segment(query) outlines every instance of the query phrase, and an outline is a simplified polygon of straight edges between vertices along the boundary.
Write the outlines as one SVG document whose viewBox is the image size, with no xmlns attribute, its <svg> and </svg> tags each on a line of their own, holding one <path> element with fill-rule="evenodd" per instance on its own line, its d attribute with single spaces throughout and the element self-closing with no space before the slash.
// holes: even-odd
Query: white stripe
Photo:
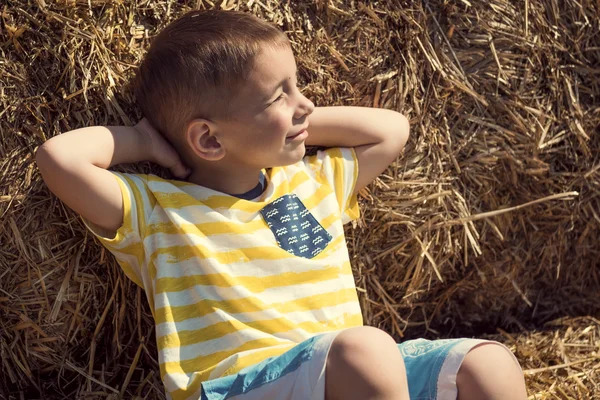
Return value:
<svg viewBox="0 0 600 400">
<path fill-rule="evenodd" d="M 132 174 L 124 174 L 113 172 L 114 175 L 118 177 L 121 181 L 128 189 L 128 193 L 131 205 L 131 215 L 134 226 L 130 227 L 137 232 L 139 224 L 140 210 L 144 210 L 144 215 L 148 218 L 152 208 L 148 194 L 149 188 L 143 179 L 136 175 Z M 132 187 L 128 181 L 131 181 L 140 194 L 142 200 L 142 204 L 137 204 Z"/>
<path fill-rule="evenodd" d="M 255 259 L 250 262 L 244 261 L 221 264 L 213 259 L 202 259 L 198 257 L 187 259 L 177 263 L 164 263 L 168 259 L 168 255 L 164 254 L 158 256 L 155 263 L 157 267 L 157 280 L 164 278 L 171 278 L 190 277 L 198 275 L 217 274 L 226 274 L 230 276 L 248 276 L 263 277 L 282 274 L 282 259 Z M 345 241 L 341 241 L 337 248 L 330 253 L 327 257 L 317 260 L 298 257 L 290 260 L 293 262 L 293 272 L 299 273 L 322 268 L 327 265 L 341 265 L 345 262 L 349 263 L 348 252 Z"/>
<path fill-rule="evenodd" d="M 196 204 L 177 208 L 163 208 L 157 209 L 153 215 L 153 223 L 191 224 L 211 223 L 220 222 L 229 224 L 233 223 L 237 223 L 241 224 L 250 222 L 262 217 L 258 211 L 249 211 L 231 208 L 232 209 L 220 208 L 217 210 L 211 208 L 200 202 Z M 325 215 L 329 215 L 337 209 L 331 207 L 332 204 L 337 204 L 329 196 L 335 197 L 333 191 L 327 195 L 314 207 L 310 211 L 315 217 Z M 314 181 L 308 180 L 301 184 L 294 192 L 298 194 L 301 200 L 310 197 L 319 188 Z M 167 194 L 173 192 L 164 190 L 163 192 Z"/>
<path fill-rule="evenodd" d="M 156 311 L 166 307 L 177 307 L 191 305 L 195 304 L 203 300 L 212 300 L 217 301 L 242 299 L 247 298 L 256 298 L 257 294 L 240 285 L 228 287 L 220 287 L 208 285 L 195 285 L 185 290 L 174 292 L 165 292 L 155 294 L 154 306 Z M 351 273 L 345 274 L 341 267 L 338 276 L 331 279 L 314 283 L 309 283 L 275 287 L 260 292 L 260 301 L 267 305 L 286 302 L 303 298 L 337 291 L 341 289 L 354 287 L 354 278 Z"/>
<path fill-rule="evenodd" d="M 185 346 L 162 349 L 158 352 L 160 364 L 167 362 L 179 362 L 194 359 L 198 357 L 208 356 L 215 353 L 234 349 L 252 340 L 267 339 L 277 338 L 282 344 L 293 344 L 306 339 L 311 336 L 305 331 L 301 329 L 296 329 L 286 332 L 274 335 L 255 329 L 245 329 L 228 334 L 216 339 L 208 340 Z"/>
<path fill-rule="evenodd" d="M 120 263 L 125 263 L 132 267 L 131 269 L 144 285 L 145 288 L 148 283 L 148 274 L 141 274 L 141 269 L 145 267 L 145 262 L 142 267 L 138 263 L 138 258 L 131 254 L 121 251 L 119 251 L 136 242 L 136 236 L 132 235 L 125 235 L 119 243 L 113 239 L 108 239 L 94 229 L 90 222 L 82 217 L 82 220 L 85 226 L 96 236 L 109 246 L 109 250 Z"/>
<path fill-rule="evenodd" d="M 343 193 L 340 194 L 342 197 L 344 204 L 342 204 L 342 210 L 347 207 L 347 202 L 351 195 L 356 164 L 355 160 L 352 154 L 353 149 L 341 147 L 340 150 L 342 157 L 341 159 L 343 167 L 342 175 L 344 180 L 342 186 Z M 311 167 L 315 167 L 326 176 L 327 181 L 335 191 L 335 171 L 332 166 L 333 159 L 327 150 L 317 152 L 316 158 L 303 158 L 306 170 L 308 170 L 311 176 L 315 177 L 315 173 Z M 311 163 L 307 162 L 311 159 L 316 160 L 315 162 Z"/>
<path fill-rule="evenodd" d="M 276 246 L 274 234 L 265 222 L 264 228 L 248 233 L 231 234 L 233 233 L 214 234 L 207 236 L 200 231 L 196 230 L 198 233 L 191 232 L 185 235 L 165 233 L 159 231 L 144 238 L 144 244 L 146 248 L 155 249 L 159 248 L 164 249 L 177 246 L 195 246 L 202 245 L 212 252 L 219 252 L 241 248 L 265 246 Z M 315 207 L 310 212 L 317 221 L 322 221 L 335 213 L 339 213 L 333 192 L 330 199 L 325 198 Z M 191 223 L 188 216 L 183 215 L 187 208 L 188 212 L 193 207 L 185 207 L 165 218 L 171 223 L 180 226 Z M 334 239 L 343 233 L 342 223 L 334 223 L 325 229 Z M 217 219 L 211 222 L 220 222 L 228 224 L 233 224 L 229 221 L 222 221 L 217 215 Z M 263 221 L 261 214 L 255 214 L 256 219 Z M 159 212 L 157 211 L 153 218 L 154 220 Z"/>
<path fill-rule="evenodd" d="M 158 232 L 148 236 L 144 239 L 144 245 L 148 248 L 156 249 L 158 248 L 165 249 L 169 247 L 186 246 L 197 246 L 201 245 L 211 252 L 223 252 L 243 248 L 276 245 L 273 234 L 265 224 L 265 228 L 246 234 L 220 234 L 207 237 L 202 234 L 196 234 L 190 233 L 185 235 L 179 234 L 170 234 Z M 188 222 L 182 221 L 179 215 L 173 215 L 173 224 L 177 225 Z"/>
<path fill-rule="evenodd" d="M 166 322 L 156 325 L 156 333 L 157 339 L 173 333 L 198 330 L 206 328 L 216 323 L 231 321 L 238 321 L 243 323 L 280 318 L 284 318 L 295 324 L 299 324 L 308 321 L 327 321 L 335 319 L 347 314 L 360 314 L 360 309 L 359 305 L 355 300 L 342 304 L 314 309 L 291 312 L 282 314 L 273 309 L 268 309 L 255 312 L 239 313 L 229 314 L 221 310 L 216 311 L 203 317 L 191 318 L 178 322 Z"/>
<path fill-rule="evenodd" d="M 344 192 L 343 197 L 344 204 L 341 210 L 343 210 L 347 207 L 348 201 L 352 193 L 354 176 L 355 161 L 352 155 L 352 150 L 347 148 L 341 148 L 343 159 L 343 166 L 344 170 L 343 173 L 344 183 L 342 187 Z"/>
<path fill-rule="evenodd" d="M 211 371 L 208 379 L 214 379 L 221 376 L 230 368 L 237 363 L 240 358 L 247 357 L 255 353 L 263 352 L 267 349 L 271 350 L 281 348 L 281 354 L 293 347 L 297 343 L 287 343 L 287 344 L 271 346 L 267 348 L 254 349 L 241 352 L 228 357 L 217 364 L 213 370 Z"/>
<path fill-rule="evenodd" d="M 457 391 L 456 378 L 463 361 L 469 351 L 478 345 L 489 344 L 498 345 L 502 347 L 509 353 L 519 369 L 522 371 L 519 362 L 513 353 L 504 344 L 494 341 L 475 339 L 467 339 L 451 348 L 442 365 L 437 378 L 437 400 L 455 400 L 457 397 Z"/>
<path fill-rule="evenodd" d="M 199 372 L 185 373 L 179 372 L 167 373 L 163 378 L 163 381 L 168 392 L 173 392 L 182 389 L 187 389 L 192 382 L 195 376 L 199 374 Z M 211 372 L 208 380 L 218 378 L 228 369 L 235 364 L 240 357 L 245 357 L 257 352 L 263 351 L 266 349 L 263 348 L 259 349 L 254 349 L 241 352 L 228 357 L 217 364 L 215 368 Z M 289 347 L 289 342 L 288 344 L 278 345 L 269 347 L 269 349 L 275 349 L 281 347 Z M 190 394 L 189 398 L 193 398 L 197 400 L 200 397 L 195 397 Z M 197 392 L 200 393 L 201 389 L 200 387 Z"/>
<path fill-rule="evenodd" d="M 437 377 L 431 377 L 436 378 L 437 384 L 437 400 L 456 400 L 458 391 L 457 390 L 456 379 L 458 371 L 467 353 L 475 346 L 486 342 L 487 341 L 472 339 L 466 339 L 451 348 L 443 362 L 442 366 Z"/>
<path fill-rule="evenodd" d="M 163 194 L 185 193 L 197 200 L 199 202 L 203 202 L 210 201 L 214 198 L 225 197 L 231 197 L 230 195 L 197 185 L 193 184 L 181 186 L 172 185 L 169 181 L 152 180 L 147 182 L 150 189 L 154 193 L 159 192 Z M 284 181 L 291 181 L 298 174 L 304 171 L 299 168 L 292 169 L 291 168 L 281 169 L 274 174 L 270 179 L 267 187 L 261 198 L 267 199 L 273 196 L 277 187 Z M 225 209 L 223 206 L 218 209 L 221 210 Z"/>
<path fill-rule="evenodd" d="M 206 191 L 217 193 L 208 189 L 195 185 L 180 187 L 175 186 L 168 182 L 152 181 L 148 181 L 148 187 L 152 192 L 166 195 L 178 193 L 187 194 L 199 202 L 192 206 L 187 206 L 175 209 L 167 208 L 161 208 L 162 215 L 155 213 L 152 218 L 160 217 L 161 222 L 171 222 L 169 217 L 174 211 L 184 222 L 197 224 L 205 222 L 229 222 L 233 221 L 248 222 L 252 220 L 258 216 L 258 212 L 224 208 L 213 209 L 206 206 L 201 202 L 216 196 L 213 194 L 209 196 L 201 194 Z M 300 184 L 293 192 L 299 194 L 300 198 L 307 198 L 314 194 L 319 188 L 319 184 L 313 180 L 309 179 Z M 262 198 L 268 201 L 274 200 L 274 187 L 280 183 L 271 182 Z M 286 176 L 281 173 L 277 174 L 290 181 L 299 173 L 304 171 L 299 169 L 292 174 Z M 225 194 L 218 194 L 221 196 L 228 196 Z"/>
<path fill-rule="evenodd" d="M 191 234 L 184 235 L 176 234 L 167 234 L 160 232 L 147 236 L 144 240 L 144 246 L 147 248 L 156 249 L 160 248 L 165 250 L 170 247 L 183 246 L 204 246 L 209 251 L 215 253 L 221 253 L 230 252 L 240 249 L 262 246 L 267 247 L 272 246 L 274 251 L 280 250 L 285 251 L 279 248 L 274 239 L 273 233 L 267 228 L 255 232 L 250 234 L 240 234 L 236 235 L 226 234 L 212 235 L 208 237 Z M 163 252 L 162 254 L 157 254 L 154 264 L 158 266 L 164 265 L 167 271 L 163 272 L 169 276 L 179 276 L 170 271 L 178 270 L 173 262 L 173 254 Z M 342 224 L 337 221 L 327 228 L 327 232 L 333 237 L 332 241 L 336 238 L 343 234 L 343 229 Z M 186 223 L 186 220 L 180 220 L 181 215 L 172 215 L 173 223 Z M 242 263 L 247 263 L 240 251 L 240 260 L 228 260 L 228 264 L 241 262 Z M 251 262 L 256 262 L 263 259 L 254 258 Z M 202 259 L 199 260 L 206 260 L 217 261 L 211 258 Z M 200 261 L 200 265 L 205 266 L 206 262 Z M 345 241 L 343 246 L 338 246 L 346 249 Z M 285 258 L 286 254 L 282 252 L 282 258 Z M 277 260 L 281 266 L 282 260 Z M 224 267 L 220 263 L 218 268 Z M 324 219 L 315 215 L 315 218 Z M 193 262 L 198 264 L 198 259 Z M 182 259 L 180 263 L 187 261 Z M 303 259 L 299 257 L 295 260 Z M 248 244 L 253 244 L 249 247 Z"/>
<path fill-rule="evenodd" d="M 175 208 L 165 207 L 161 204 L 159 209 L 156 210 L 153 216 L 153 222 L 159 221 L 165 223 L 175 223 L 169 218 L 173 215 L 177 215 L 180 219 L 186 223 L 191 223 L 198 224 L 208 222 L 219 222 L 228 223 L 232 221 L 237 221 L 243 223 L 251 221 L 259 215 L 256 211 L 247 211 L 233 208 L 229 209 L 224 208 L 214 209 L 207 206 L 200 202 L 198 202 L 192 205 Z M 153 192 L 160 192 L 165 194 L 176 193 L 175 191 L 161 190 L 153 190 Z M 167 185 L 161 183 L 162 186 Z"/>
<path fill-rule="evenodd" d="M 148 182 L 149 186 L 151 186 L 153 192 L 161 192 L 166 194 L 171 193 L 176 193 L 181 191 L 186 193 L 198 200 L 199 202 L 206 201 L 214 197 L 229 196 L 226 194 L 215 190 L 191 183 L 187 185 L 178 186 L 172 185 L 169 181 L 153 180 Z M 274 188 L 279 186 L 281 182 L 291 180 L 297 173 L 301 172 L 301 168 L 296 168 L 292 165 L 284 168 L 280 168 L 269 176 L 268 186 L 264 194 L 263 198 L 265 198 L 272 194 Z"/>
<path fill-rule="evenodd" d="M 132 244 L 136 243 L 137 236 L 132 235 L 127 235 L 123 236 L 120 242 L 115 241 L 116 238 L 108 238 L 102 235 L 102 232 L 98 232 L 90 221 L 86 220 L 83 216 L 81 219 L 88 230 L 104 242 L 110 244 L 111 248 L 110 247 L 111 252 L 116 251 L 123 249 Z M 119 252 L 120 255 L 124 253 Z"/>
</svg>

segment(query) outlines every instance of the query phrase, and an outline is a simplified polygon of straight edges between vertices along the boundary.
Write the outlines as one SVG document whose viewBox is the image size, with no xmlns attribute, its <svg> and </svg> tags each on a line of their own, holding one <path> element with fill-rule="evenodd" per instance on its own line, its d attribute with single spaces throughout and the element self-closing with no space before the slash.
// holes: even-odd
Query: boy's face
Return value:
<svg viewBox="0 0 600 400">
<path fill-rule="evenodd" d="M 219 130 L 223 133 L 218 139 L 225 150 L 225 159 L 241 167 L 255 168 L 259 169 L 293 164 L 301 160 L 305 153 L 305 140 L 308 135 L 308 117 L 314 109 L 314 104 L 300 93 L 297 87 L 295 59 L 289 45 L 275 48 L 265 47 L 256 60 L 248 79 L 232 101 L 230 108 L 232 117 L 225 121 L 218 121 Z"/>
</svg>

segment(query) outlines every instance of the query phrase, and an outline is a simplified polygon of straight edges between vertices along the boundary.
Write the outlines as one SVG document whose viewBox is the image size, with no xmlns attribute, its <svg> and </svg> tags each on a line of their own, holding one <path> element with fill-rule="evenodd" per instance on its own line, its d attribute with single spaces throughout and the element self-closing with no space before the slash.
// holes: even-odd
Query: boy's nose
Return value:
<svg viewBox="0 0 600 400">
<path fill-rule="evenodd" d="M 305 95 L 300 94 L 301 98 L 297 108 L 296 107 L 296 112 L 294 116 L 295 119 L 299 119 L 301 118 L 309 115 L 314 111 L 315 107 L 314 103 L 304 96 Z"/>
</svg>

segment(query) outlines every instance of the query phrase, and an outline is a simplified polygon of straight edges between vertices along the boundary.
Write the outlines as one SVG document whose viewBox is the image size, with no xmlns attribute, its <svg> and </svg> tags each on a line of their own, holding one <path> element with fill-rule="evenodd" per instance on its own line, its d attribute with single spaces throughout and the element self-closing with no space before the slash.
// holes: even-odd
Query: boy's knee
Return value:
<svg viewBox="0 0 600 400">
<path fill-rule="evenodd" d="M 508 349 L 498 343 L 485 343 L 475 347 L 468 352 L 458 372 L 457 378 L 458 400 L 475 400 L 484 399 L 488 400 L 505 399 L 523 400 L 527 398 L 523 372 Z"/>
<path fill-rule="evenodd" d="M 406 373 L 400 352 L 393 338 L 381 330 L 371 327 L 359 327 L 345 330 L 337 335 L 330 348 L 327 361 L 327 376 L 326 380 L 328 400 L 339 398 L 387 398 L 408 399 L 408 390 L 406 380 Z"/>
<path fill-rule="evenodd" d="M 364 327 L 351 328 L 339 333 L 334 340 L 330 349 L 330 354 L 334 357 L 350 361 L 356 358 L 368 358 L 381 356 L 384 351 L 388 352 L 394 349 L 399 352 L 397 345 L 392 337 L 383 331 L 374 327 L 362 326 Z"/>
</svg>

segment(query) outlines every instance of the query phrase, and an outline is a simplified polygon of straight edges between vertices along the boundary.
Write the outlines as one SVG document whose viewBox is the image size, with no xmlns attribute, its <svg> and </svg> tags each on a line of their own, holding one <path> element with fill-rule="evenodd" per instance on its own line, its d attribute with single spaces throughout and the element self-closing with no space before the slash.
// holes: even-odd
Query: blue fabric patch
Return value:
<svg viewBox="0 0 600 400">
<path fill-rule="evenodd" d="M 407 374 L 407 378 L 409 389 L 410 400 L 433 400 L 437 399 L 437 385 L 441 369 L 445 360 L 452 348 L 466 339 L 447 339 L 435 340 L 418 339 L 402 342 L 397 345 L 403 357 Z"/>
<path fill-rule="evenodd" d="M 273 381 L 299 368 L 302 363 L 310 360 L 314 352 L 314 345 L 318 339 L 323 335 L 317 335 L 301 343 L 279 356 L 268 358 L 261 362 L 243 369 L 239 373 L 207 381 L 202 383 L 201 400 L 209 400 L 224 399 L 241 394 L 246 393 L 263 385 Z"/>
<path fill-rule="evenodd" d="M 321 253 L 332 240 L 332 236 L 327 232 L 298 198 L 295 194 L 288 194 L 280 197 L 259 211 L 275 236 L 277 243 L 281 248 L 294 255 L 310 259 Z"/>
</svg>

